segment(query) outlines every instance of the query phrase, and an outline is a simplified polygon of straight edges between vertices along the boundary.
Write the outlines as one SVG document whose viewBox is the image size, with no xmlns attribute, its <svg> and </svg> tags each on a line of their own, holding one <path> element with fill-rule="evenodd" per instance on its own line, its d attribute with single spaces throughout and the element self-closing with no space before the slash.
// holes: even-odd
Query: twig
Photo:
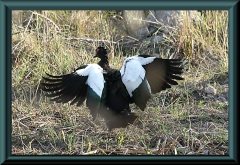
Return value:
<svg viewBox="0 0 240 165">
<path fill-rule="evenodd" d="M 33 99 L 31 101 L 31 105 L 32 105 L 37 96 L 38 88 L 39 90 L 40 82 L 42 80 L 39 80 L 35 93 Z"/>
<path fill-rule="evenodd" d="M 112 150 L 105 150 L 101 149 L 106 153 L 121 154 L 127 155 L 126 154 L 126 153 L 131 154 L 138 154 L 145 155 L 148 153 L 144 150 L 136 150 L 130 149 L 126 148 L 128 149 L 121 149 L 120 151 Z"/>
<path fill-rule="evenodd" d="M 34 33 L 32 31 L 30 34 L 25 37 L 15 45 L 14 46 L 12 51 L 12 55 L 13 54 L 20 44 L 24 41 L 31 35 Z M 15 57 L 18 58 L 18 57 L 19 56 Z"/>
<path fill-rule="evenodd" d="M 12 135 L 12 137 L 18 137 L 22 136 L 33 135 L 37 133 L 35 132 L 31 132 L 33 133 L 27 133 L 15 135 Z"/>
<path fill-rule="evenodd" d="M 76 48 L 81 48 L 79 46 L 69 43 L 65 42 L 66 45 Z"/>
<path fill-rule="evenodd" d="M 30 17 L 26 27 L 23 33 L 24 37 L 25 35 L 25 34 L 28 28 L 30 23 L 33 16 L 33 12 Z"/>
<path fill-rule="evenodd" d="M 174 140 L 170 142 L 172 142 L 172 143 L 166 152 L 167 154 L 169 151 L 169 150 L 175 147 L 174 145 L 179 142 L 177 141 L 180 136 L 181 135 L 178 135 L 175 140 L 172 138 L 170 138 Z M 169 141 L 168 145 L 170 143 Z"/>
<path fill-rule="evenodd" d="M 23 122 L 18 121 L 18 125 L 23 127 L 28 130 L 29 130 L 29 127 L 22 123 Z"/>
<path fill-rule="evenodd" d="M 165 138 L 161 146 L 162 149 L 159 149 L 156 153 L 156 155 L 158 155 L 162 154 L 163 156 L 165 147 L 166 146 L 167 136 L 165 136 Z"/>
<path fill-rule="evenodd" d="M 88 153 L 83 153 L 83 155 L 92 155 L 97 153 L 99 151 L 97 150 L 93 150 L 95 151 L 86 152 Z"/>
<path fill-rule="evenodd" d="M 99 148 L 97 149 L 105 155 L 107 155 L 105 151 L 103 149 Z"/>
<path fill-rule="evenodd" d="M 136 40 L 131 40 L 123 42 L 119 42 L 118 40 L 118 42 L 106 40 L 98 40 L 92 39 L 82 38 L 78 38 L 65 36 L 67 40 L 76 40 L 85 42 L 90 43 L 98 42 L 99 43 L 105 43 L 103 42 L 108 43 L 122 45 L 134 43 L 138 41 L 139 40 L 134 39 Z M 74 47 L 76 47 L 75 45 Z"/>
<path fill-rule="evenodd" d="M 12 108 L 16 109 L 19 113 L 21 111 L 14 105 L 12 105 Z"/>
<path fill-rule="evenodd" d="M 41 14 L 34 12 L 32 12 L 32 14 L 43 17 L 44 18 L 53 24 L 57 29 L 59 32 L 60 29 L 52 20 L 45 16 Z"/>
<path fill-rule="evenodd" d="M 85 153 L 82 154 L 85 155 L 93 155 L 97 153 L 99 151 L 103 153 L 104 155 L 115 154 L 124 154 L 122 155 L 131 154 L 138 154 L 145 155 L 148 153 L 144 150 L 136 150 L 125 148 L 127 149 L 121 149 L 120 151 L 112 150 L 106 150 L 98 148 L 97 150 L 96 148 L 96 150 Z"/>
<path fill-rule="evenodd" d="M 126 154 L 129 150 L 128 147 L 124 153 L 125 156 Z"/>
</svg>

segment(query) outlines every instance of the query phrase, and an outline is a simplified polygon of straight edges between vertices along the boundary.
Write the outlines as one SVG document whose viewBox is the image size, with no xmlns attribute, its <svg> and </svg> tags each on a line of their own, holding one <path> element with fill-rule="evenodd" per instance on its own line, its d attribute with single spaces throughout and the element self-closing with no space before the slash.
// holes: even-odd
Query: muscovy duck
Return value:
<svg viewBox="0 0 240 165">
<path fill-rule="evenodd" d="M 72 73 L 58 76 L 54 76 L 46 73 L 47 77 L 42 76 L 41 87 L 47 97 L 51 97 L 51 101 L 54 101 L 58 103 L 65 103 L 70 102 L 71 105 L 76 103 L 79 107 L 86 99 L 86 105 L 90 110 L 90 112 L 94 121 L 98 114 L 103 117 L 108 128 L 110 130 L 114 128 L 126 127 L 130 124 L 134 123 L 138 116 L 134 113 L 132 113 L 129 105 L 134 103 L 142 110 L 146 109 L 146 105 L 152 94 L 156 93 L 171 87 L 171 85 L 176 85 L 178 84 L 176 80 L 184 80 L 180 76 L 183 72 L 181 59 L 165 59 L 153 57 L 146 55 L 138 55 L 126 58 L 120 70 L 110 68 L 106 49 L 103 47 L 98 47 L 96 50 L 96 54 L 94 57 L 100 58 L 99 64 L 89 64 L 81 66 L 74 71 Z"/>
</svg>

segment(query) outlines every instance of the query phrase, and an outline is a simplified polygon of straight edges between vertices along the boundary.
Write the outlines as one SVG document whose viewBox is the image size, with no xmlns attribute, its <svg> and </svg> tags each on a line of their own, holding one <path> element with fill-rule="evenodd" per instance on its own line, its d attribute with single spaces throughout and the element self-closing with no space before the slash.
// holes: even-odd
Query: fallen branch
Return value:
<svg viewBox="0 0 240 165">
<path fill-rule="evenodd" d="M 124 45 L 134 43 L 140 40 L 131 40 L 123 42 L 116 41 L 102 40 L 89 39 L 85 38 L 78 38 L 65 36 L 67 40 L 75 40 L 89 43 L 93 43 L 97 42 L 102 44 L 105 43 L 115 44 L 120 45 Z M 76 47 L 78 46 L 73 46 Z"/>
</svg>

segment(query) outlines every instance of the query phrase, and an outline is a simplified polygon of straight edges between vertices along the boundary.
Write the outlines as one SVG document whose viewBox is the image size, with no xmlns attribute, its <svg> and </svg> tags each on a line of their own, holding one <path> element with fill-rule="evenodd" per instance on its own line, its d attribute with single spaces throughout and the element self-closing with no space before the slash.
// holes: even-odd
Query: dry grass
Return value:
<svg viewBox="0 0 240 165">
<path fill-rule="evenodd" d="M 228 154 L 228 52 L 228 31 L 227 27 L 228 21 L 227 11 L 206 11 L 202 16 L 202 21 L 192 23 L 186 18 L 180 31 L 171 33 L 169 36 L 165 36 L 165 40 L 154 48 L 147 43 L 138 42 L 133 44 L 124 45 L 111 43 L 130 38 L 121 31 L 122 20 L 112 16 L 113 11 L 27 11 L 13 15 L 12 32 L 12 108 L 12 155 L 50 155 L 54 154 L 87 155 L 209 155 L 223 155 Z M 106 128 L 100 116 L 97 121 L 93 122 L 88 109 L 83 105 L 79 107 L 50 102 L 39 89 L 39 83 L 45 72 L 56 74 L 68 73 L 82 64 L 98 62 L 92 58 L 95 48 L 102 43 L 98 40 L 105 40 L 105 44 L 110 50 L 112 68 L 120 68 L 125 55 L 130 56 L 140 53 L 154 54 L 153 49 L 162 47 L 167 44 L 171 46 L 180 56 L 184 56 L 188 62 L 185 66 L 184 80 L 169 90 L 153 96 L 144 112 L 140 111 L 134 104 L 131 109 L 139 114 L 139 118 L 134 124 L 124 128 L 116 129 L 110 132 Z M 211 94 L 205 89 L 210 85 L 216 89 L 216 93 Z M 165 57 L 166 53 L 158 55 Z"/>
</svg>

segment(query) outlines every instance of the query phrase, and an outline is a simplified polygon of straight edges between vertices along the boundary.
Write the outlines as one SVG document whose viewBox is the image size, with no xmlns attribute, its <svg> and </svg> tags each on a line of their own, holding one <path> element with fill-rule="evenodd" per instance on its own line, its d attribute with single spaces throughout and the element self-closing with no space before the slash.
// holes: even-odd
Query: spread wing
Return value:
<svg viewBox="0 0 240 165">
<path fill-rule="evenodd" d="M 122 67 L 120 71 L 122 76 L 122 80 L 129 94 L 132 98 L 134 103 L 143 111 L 146 107 L 146 103 L 150 98 L 152 94 L 156 93 L 171 87 L 171 85 L 176 85 L 178 84 L 176 80 L 182 80 L 183 78 L 179 76 L 182 72 L 181 64 L 181 60 L 177 59 L 164 59 L 153 57 L 146 55 L 138 55 L 140 56 L 135 56 L 127 58 L 124 62 Z"/>
<path fill-rule="evenodd" d="M 43 77 L 41 84 L 41 88 L 45 93 L 46 97 L 51 97 L 51 101 L 54 101 L 58 103 L 65 103 L 70 102 L 71 105 L 76 103 L 79 107 L 86 99 L 86 103 L 89 108 L 93 118 L 95 118 L 101 105 L 102 97 L 103 94 L 105 81 L 103 77 L 103 69 L 99 65 L 95 64 L 89 64 L 78 68 L 75 72 L 59 76 L 54 76 L 46 73 L 47 77 Z"/>
</svg>

